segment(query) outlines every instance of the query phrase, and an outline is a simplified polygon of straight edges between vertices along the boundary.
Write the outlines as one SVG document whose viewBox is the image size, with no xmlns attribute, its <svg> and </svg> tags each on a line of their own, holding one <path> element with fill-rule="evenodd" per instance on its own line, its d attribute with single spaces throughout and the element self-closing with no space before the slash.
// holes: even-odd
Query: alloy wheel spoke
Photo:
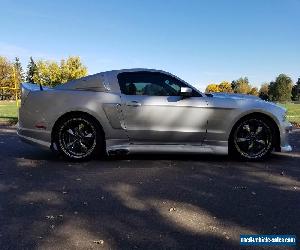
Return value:
<svg viewBox="0 0 300 250">
<path fill-rule="evenodd" d="M 242 137 L 238 138 L 235 140 L 238 142 L 245 142 L 249 141 L 249 138 L 245 138 Z"/>
<path fill-rule="evenodd" d="M 86 138 L 92 138 L 93 137 L 92 133 L 89 133 L 84 136 Z"/>
<path fill-rule="evenodd" d="M 86 145 L 81 141 L 79 141 L 81 148 L 86 152 L 88 149 Z"/>
<path fill-rule="evenodd" d="M 266 142 L 263 140 L 256 140 L 256 142 L 262 145 L 266 145 Z"/>
<path fill-rule="evenodd" d="M 69 149 L 70 147 L 74 148 L 73 147 L 76 141 L 77 140 L 72 141 L 65 146 Z"/>
<path fill-rule="evenodd" d="M 243 127 L 243 129 L 247 131 L 248 133 L 252 132 L 250 130 L 250 128 L 249 124 L 245 124 Z"/>
<path fill-rule="evenodd" d="M 81 123 L 78 125 L 78 133 L 80 136 L 84 136 L 85 130 L 84 131 L 85 125 Z"/>
<path fill-rule="evenodd" d="M 254 145 L 254 142 L 250 142 L 248 148 L 248 150 L 252 149 Z"/>
<path fill-rule="evenodd" d="M 261 133 L 263 128 L 261 127 L 263 126 L 258 126 L 256 130 L 255 135 L 257 135 Z"/>
<path fill-rule="evenodd" d="M 74 131 L 72 129 L 68 129 L 67 131 L 69 134 L 74 136 Z"/>
</svg>

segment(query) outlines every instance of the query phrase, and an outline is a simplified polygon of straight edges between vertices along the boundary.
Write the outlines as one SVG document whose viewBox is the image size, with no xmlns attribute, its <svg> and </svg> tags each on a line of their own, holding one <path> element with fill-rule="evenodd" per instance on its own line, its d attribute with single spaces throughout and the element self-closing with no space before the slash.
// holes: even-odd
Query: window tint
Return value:
<svg viewBox="0 0 300 250">
<path fill-rule="evenodd" d="M 126 72 L 118 74 L 118 79 L 120 87 L 122 93 L 128 95 L 137 95 L 158 96 L 179 96 L 181 87 L 187 87 L 184 83 L 173 77 L 162 73 L 156 72 L 147 72 L 141 71 L 139 72 Z M 193 90 L 195 96 L 200 96 L 197 92 Z"/>
</svg>

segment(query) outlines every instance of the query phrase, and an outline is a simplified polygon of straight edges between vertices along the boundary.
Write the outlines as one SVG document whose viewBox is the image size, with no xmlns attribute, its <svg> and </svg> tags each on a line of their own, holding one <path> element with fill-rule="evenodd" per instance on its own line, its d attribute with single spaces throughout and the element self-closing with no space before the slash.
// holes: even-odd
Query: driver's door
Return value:
<svg viewBox="0 0 300 250">
<path fill-rule="evenodd" d="M 198 145 L 203 141 L 206 132 L 207 120 L 207 102 L 198 92 L 194 91 L 192 97 L 188 98 L 182 98 L 179 93 L 181 87 L 185 87 L 186 85 L 173 76 L 157 72 L 140 72 L 130 72 L 120 73 L 118 76 L 121 92 L 122 106 L 126 128 L 129 138 L 132 143 L 171 144 L 187 144 L 192 143 Z"/>
</svg>

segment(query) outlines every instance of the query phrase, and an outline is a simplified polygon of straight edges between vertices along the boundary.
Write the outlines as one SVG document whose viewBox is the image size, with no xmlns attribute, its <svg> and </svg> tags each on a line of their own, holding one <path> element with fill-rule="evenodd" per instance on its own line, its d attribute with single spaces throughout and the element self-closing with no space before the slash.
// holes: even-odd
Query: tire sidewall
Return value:
<svg viewBox="0 0 300 250">
<path fill-rule="evenodd" d="M 84 161 L 89 160 L 93 157 L 95 156 L 96 152 L 100 152 L 99 153 L 103 152 L 103 138 L 100 127 L 99 126 L 94 120 L 87 115 L 82 114 L 84 115 L 72 115 L 64 117 L 58 124 L 56 127 L 54 134 L 54 140 L 61 155 L 62 155 L 67 159 L 73 161 Z M 66 123 L 74 119 L 76 119 L 85 121 L 85 122 L 90 124 L 95 132 L 95 144 L 88 154 L 79 157 L 68 153 L 64 148 L 61 141 L 61 133 L 63 128 Z"/>
<path fill-rule="evenodd" d="M 274 141 L 275 135 L 274 131 L 273 126 L 269 120 L 263 117 L 260 117 L 250 116 L 241 120 L 237 123 L 235 125 L 230 136 L 229 145 L 229 154 L 234 157 L 242 160 L 249 161 L 258 161 L 266 159 L 271 153 L 274 147 Z M 261 154 L 256 157 L 248 157 L 240 153 L 236 146 L 236 144 L 234 140 L 234 136 L 241 124 L 248 120 L 254 120 L 252 119 L 256 120 L 261 121 L 264 125 L 268 127 L 271 133 L 271 144 L 268 150 L 262 154 Z"/>
</svg>

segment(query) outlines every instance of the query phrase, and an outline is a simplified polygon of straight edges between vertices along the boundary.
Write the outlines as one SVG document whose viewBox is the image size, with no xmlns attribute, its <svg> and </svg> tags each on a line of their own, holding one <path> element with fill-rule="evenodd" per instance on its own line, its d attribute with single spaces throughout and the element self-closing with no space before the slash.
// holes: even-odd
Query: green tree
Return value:
<svg viewBox="0 0 300 250">
<path fill-rule="evenodd" d="M 259 92 L 258 94 L 258 88 L 256 87 L 252 87 L 248 93 L 247 94 L 251 95 L 258 96 Z"/>
<path fill-rule="evenodd" d="M 269 100 L 269 93 L 268 95 L 269 89 L 269 84 L 267 83 L 265 83 L 261 85 L 259 92 L 259 97 L 264 100 Z"/>
<path fill-rule="evenodd" d="M 14 75 L 13 77 L 14 68 L 13 63 L 10 62 L 7 58 L 0 56 L 0 87 L 9 87 L 14 88 Z M 10 99 L 14 94 L 12 90 L 3 90 L 1 94 L 0 92 L 1 99 Z"/>
<path fill-rule="evenodd" d="M 77 79 L 87 75 L 87 69 L 82 63 L 79 57 L 70 57 L 66 60 L 62 59 L 59 64 L 54 61 L 48 61 L 40 60 L 36 62 L 36 68 L 34 72 L 33 79 L 35 83 L 39 83 L 43 85 L 50 86 L 55 86 L 59 84 L 67 82 L 71 80 Z"/>
<path fill-rule="evenodd" d="M 251 85 L 250 87 L 249 81 L 247 77 L 242 77 L 237 80 L 232 81 L 231 86 L 232 84 L 232 88 L 234 92 L 235 93 L 244 94 L 248 94 L 251 90 Z"/>
<path fill-rule="evenodd" d="M 36 72 L 37 68 L 35 63 L 32 57 L 30 57 L 30 60 L 27 66 L 26 79 L 27 82 L 35 83 L 34 80 L 34 75 Z"/>
<path fill-rule="evenodd" d="M 295 101 L 299 101 L 300 99 L 300 78 L 298 78 L 298 80 L 294 86 L 293 85 L 292 92 L 292 100 Z"/>
<path fill-rule="evenodd" d="M 65 83 L 65 82 L 83 77 L 87 75 L 87 69 L 82 63 L 80 59 L 80 57 L 76 56 L 74 57 L 70 57 L 66 60 L 62 59 L 60 64 L 61 74 L 61 83 Z"/>
<path fill-rule="evenodd" d="M 18 84 L 19 84 L 24 81 L 24 76 L 22 67 L 20 61 L 18 57 L 15 57 L 14 65 L 15 71 L 15 77 Z"/>
<path fill-rule="evenodd" d="M 46 61 L 40 60 L 36 62 L 36 69 L 34 72 L 33 79 L 35 83 L 38 83 L 42 85 L 51 86 L 56 86 L 56 85 L 61 83 L 61 71 L 59 66 L 56 62 L 52 61 Z"/>
<path fill-rule="evenodd" d="M 222 81 L 218 86 L 219 90 L 219 92 L 229 93 L 233 93 L 233 90 L 230 82 L 226 81 Z"/>
<path fill-rule="evenodd" d="M 220 92 L 219 89 L 219 85 L 217 84 L 209 84 L 206 88 L 205 92 L 208 93 Z"/>
<path fill-rule="evenodd" d="M 275 82 L 271 82 L 269 88 L 269 95 L 272 101 L 284 102 L 289 101 L 291 100 L 292 90 L 293 84 L 292 79 L 288 76 L 284 74 L 280 74 L 276 79 Z"/>
</svg>

